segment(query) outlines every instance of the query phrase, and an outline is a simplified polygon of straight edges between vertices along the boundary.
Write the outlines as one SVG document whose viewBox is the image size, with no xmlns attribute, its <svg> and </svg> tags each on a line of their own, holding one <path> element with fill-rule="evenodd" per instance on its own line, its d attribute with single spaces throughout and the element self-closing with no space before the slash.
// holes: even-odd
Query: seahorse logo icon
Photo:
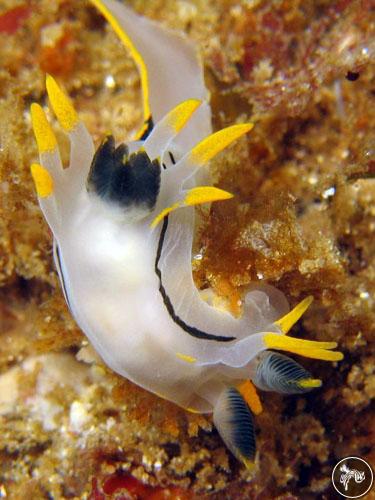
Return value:
<svg viewBox="0 0 375 500">
<path fill-rule="evenodd" d="M 346 498 L 358 498 L 362 497 L 368 493 L 372 487 L 373 483 L 373 472 L 370 465 L 363 459 L 358 457 L 346 457 L 339 461 L 334 468 L 332 474 L 332 482 L 336 491 Z"/>
<path fill-rule="evenodd" d="M 340 470 L 342 473 L 340 477 L 340 483 L 344 484 L 345 491 L 348 491 L 348 486 L 351 479 L 354 479 L 356 483 L 360 483 L 364 481 L 365 479 L 365 472 L 358 471 L 357 469 L 349 469 L 348 467 L 344 462 L 344 464 L 340 466 Z"/>
</svg>

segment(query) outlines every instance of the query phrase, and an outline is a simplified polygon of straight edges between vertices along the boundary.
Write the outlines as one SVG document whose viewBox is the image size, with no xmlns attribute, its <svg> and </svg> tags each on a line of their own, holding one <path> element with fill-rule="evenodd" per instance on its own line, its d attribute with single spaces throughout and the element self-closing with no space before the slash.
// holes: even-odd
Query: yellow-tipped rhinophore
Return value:
<svg viewBox="0 0 375 500">
<path fill-rule="evenodd" d="M 201 187 L 195 187 L 188 191 L 185 198 L 183 203 L 187 206 L 191 206 L 206 203 L 225 200 L 232 198 L 234 195 L 228 192 L 221 189 L 210 186 L 205 186 Z"/>
<path fill-rule="evenodd" d="M 283 333 L 287 333 L 292 327 L 300 318 L 309 307 L 313 301 L 313 296 L 309 296 L 304 299 L 294 308 L 288 313 L 276 322 L 275 323 L 281 330 Z"/>
<path fill-rule="evenodd" d="M 323 382 L 319 379 L 314 379 L 310 378 L 312 379 L 303 379 L 298 381 L 297 384 L 298 385 L 302 388 L 306 389 L 315 388 L 321 387 L 322 383 Z"/>
<path fill-rule="evenodd" d="M 189 99 L 182 102 L 170 111 L 166 117 L 166 120 L 175 133 L 178 133 L 185 125 L 195 111 L 200 105 L 201 101 L 197 99 Z"/>
<path fill-rule="evenodd" d="M 171 212 L 179 208 L 186 206 L 190 206 L 224 200 L 232 198 L 233 194 L 215 187 L 209 186 L 202 186 L 190 189 L 183 200 L 177 202 L 161 211 L 153 220 L 151 224 L 152 228 L 156 227 L 159 222 L 167 215 Z"/>
<path fill-rule="evenodd" d="M 248 380 L 243 381 L 237 388 L 240 393 L 254 414 L 256 415 L 260 414 L 263 410 L 263 408 L 259 397 L 255 387 L 253 383 Z"/>
<path fill-rule="evenodd" d="M 36 188 L 38 197 L 43 198 L 47 197 L 51 195 L 53 191 L 53 180 L 50 174 L 46 168 L 39 164 L 32 164 L 30 168 L 31 168 L 31 172 Z"/>
<path fill-rule="evenodd" d="M 91 2 L 105 18 L 124 45 L 128 49 L 138 68 L 140 73 L 141 84 L 143 97 L 143 107 L 145 127 L 147 128 L 147 121 L 151 118 L 151 113 L 149 101 L 149 85 L 147 68 L 141 55 L 136 48 L 127 34 L 120 25 L 118 21 L 101 0 L 90 0 Z"/>
<path fill-rule="evenodd" d="M 202 166 L 208 163 L 211 159 L 237 139 L 252 129 L 254 124 L 248 123 L 246 124 L 241 124 L 228 127 L 212 134 L 201 141 L 193 148 L 189 154 L 189 161 L 196 165 Z"/>
<path fill-rule="evenodd" d="M 298 339 L 270 332 L 269 333 L 265 333 L 263 338 L 265 344 L 268 349 L 275 349 L 290 352 L 311 358 L 329 361 L 339 361 L 343 359 L 343 354 L 340 352 L 330 350 L 337 347 L 337 342 L 327 342 L 311 341 L 303 339 Z"/>
<path fill-rule="evenodd" d="M 30 109 L 33 129 L 37 144 L 38 148 L 40 154 L 49 152 L 53 152 L 57 147 L 57 143 L 56 138 L 52 129 L 48 121 L 44 111 L 40 105 L 36 103 L 33 103 Z"/>
<path fill-rule="evenodd" d="M 176 353 L 176 356 L 180 359 L 186 362 L 190 363 L 194 363 L 198 360 L 197 359 L 191 356 L 180 353 Z"/>
<path fill-rule="evenodd" d="M 69 133 L 75 128 L 79 121 L 78 116 L 70 100 L 66 95 L 61 89 L 53 77 L 47 74 L 46 81 L 46 86 L 51 105 L 54 112 L 61 126 L 65 131 Z"/>
</svg>

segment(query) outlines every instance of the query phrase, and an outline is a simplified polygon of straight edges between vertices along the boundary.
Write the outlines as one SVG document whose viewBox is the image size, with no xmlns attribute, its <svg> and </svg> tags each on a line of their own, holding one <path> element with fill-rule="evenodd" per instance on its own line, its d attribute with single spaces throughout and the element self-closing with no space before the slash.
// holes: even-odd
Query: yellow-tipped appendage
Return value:
<svg viewBox="0 0 375 500">
<path fill-rule="evenodd" d="M 242 456 L 239 457 L 243 463 L 248 471 L 254 471 L 255 467 L 255 462 L 250 461 L 252 460 L 247 459 Z"/>
<path fill-rule="evenodd" d="M 292 327 L 301 317 L 309 307 L 313 301 L 313 296 L 309 296 L 304 299 L 294 308 L 288 313 L 276 322 L 275 323 L 282 331 L 283 333 L 287 333 Z"/>
<path fill-rule="evenodd" d="M 297 383 L 300 387 L 309 389 L 312 388 L 316 388 L 321 387 L 322 383 L 323 382 L 319 379 L 303 379 L 297 382 Z"/>
<path fill-rule="evenodd" d="M 202 166 L 206 164 L 216 155 L 241 136 L 253 128 L 253 123 L 232 126 L 219 131 L 205 138 L 194 147 L 187 156 L 187 161 L 192 163 L 197 166 Z M 217 201 L 225 200 L 234 197 L 231 193 L 222 190 L 211 186 L 202 186 L 190 189 L 185 196 L 185 199 L 177 201 L 172 205 L 162 210 L 152 221 L 151 226 L 153 229 L 167 215 L 174 210 L 181 207 L 195 205 Z"/>
<path fill-rule="evenodd" d="M 50 174 L 46 168 L 39 164 L 31 164 L 30 170 L 31 168 L 31 172 L 36 188 L 38 197 L 45 198 L 51 195 L 53 191 L 53 180 Z"/>
<path fill-rule="evenodd" d="M 311 341 L 303 339 L 298 339 L 270 332 L 264 334 L 263 339 L 265 344 L 268 349 L 275 349 L 290 352 L 311 358 L 329 361 L 339 361 L 343 359 L 343 354 L 340 352 L 330 350 L 337 347 L 337 342 L 327 342 Z"/>
<path fill-rule="evenodd" d="M 36 140 L 39 152 L 41 154 L 55 151 L 57 147 L 57 143 L 55 135 L 48 121 L 45 113 L 41 106 L 37 103 L 33 103 L 30 108 L 32 124 L 34 133 Z"/>
<path fill-rule="evenodd" d="M 151 228 L 155 228 L 163 219 L 166 216 L 174 210 L 179 208 L 182 206 L 181 203 L 177 202 L 175 203 L 169 207 L 167 207 L 160 212 L 153 220 L 150 225 Z"/>
<path fill-rule="evenodd" d="M 147 123 L 151 115 L 149 100 L 149 82 L 147 69 L 144 60 L 136 48 L 127 34 L 117 20 L 110 11 L 103 3 L 101 0 L 90 0 L 91 2 L 105 18 L 124 45 L 128 49 L 138 68 L 140 75 L 143 98 L 144 118 L 144 122 Z"/>
<path fill-rule="evenodd" d="M 197 205 L 210 202 L 226 200 L 234 197 L 234 195 L 224 190 L 214 187 L 210 186 L 194 187 L 188 191 L 183 202 L 184 205 L 189 206 Z"/>
<path fill-rule="evenodd" d="M 232 198 L 233 194 L 215 187 L 209 186 L 203 186 L 199 187 L 193 188 L 188 191 L 183 200 L 177 202 L 161 211 L 153 220 L 151 224 L 152 228 L 156 227 L 161 220 L 167 215 L 173 211 L 177 209 L 182 207 L 191 206 L 218 201 L 226 200 Z"/>
<path fill-rule="evenodd" d="M 50 100 L 51 106 L 61 126 L 65 131 L 69 133 L 75 128 L 79 121 L 78 116 L 70 100 L 67 96 L 62 90 L 52 76 L 47 75 L 46 80 L 46 86 L 48 95 Z"/>
<path fill-rule="evenodd" d="M 270 332 L 264 334 L 263 338 L 267 349 L 276 349 L 301 355 L 306 357 L 329 361 L 339 361 L 343 359 L 343 353 L 336 351 L 330 351 L 338 346 L 336 342 L 327 342 L 311 341 L 303 339 L 298 339 Z M 274 324 L 279 327 L 283 334 L 287 334 L 292 327 L 301 317 L 313 301 L 313 296 L 309 296 L 304 299 L 293 309 Z M 317 380 L 312 379 L 309 383 L 306 379 L 305 383 L 319 384 Z M 318 385 L 305 386 L 308 387 L 318 387 Z"/>
<path fill-rule="evenodd" d="M 191 151 L 188 157 L 189 161 L 195 165 L 202 166 L 208 163 L 211 159 L 237 139 L 254 128 L 252 123 L 248 123 L 246 124 L 240 124 L 231 126 L 214 133 L 204 139 L 195 146 Z"/>
<path fill-rule="evenodd" d="M 182 102 L 174 108 L 169 112 L 166 118 L 168 124 L 173 130 L 176 133 L 180 132 L 195 111 L 200 105 L 201 101 L 197 99 L 189 99 Z"/>
</svg>

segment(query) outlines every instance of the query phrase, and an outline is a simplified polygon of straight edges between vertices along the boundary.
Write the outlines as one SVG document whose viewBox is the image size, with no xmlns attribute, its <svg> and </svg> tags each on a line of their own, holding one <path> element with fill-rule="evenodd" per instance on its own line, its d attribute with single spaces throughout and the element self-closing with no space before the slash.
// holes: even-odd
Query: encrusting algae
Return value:
<svg viewBox="0 0 375 500">
<path fill-rule="evenodd" d="M 257 417 L 259 458 L 251 473 L 230 458 L 207 417 L 186 412 L 115 375 L 94 354 L 67 311 L 51 262 L 51 236 L 37 206 L 28 166 L 37 159 L 29 111 L 31 101 L 45 105 L 44 72 L 59 78 L 96 142 L 110 130 L 119 138 L 136 130 L 142 120 L 138 75 L 133 63 L 103 19 L 85 1 L 32 2 L 14 30 L 4 29 L 4 15 L 25 5 L 9 1 L 0 4 L 1 101 L 0 148 L 0 333 L 2 341 L 0 352 L 0 493 L 11 498 L 73 498 L 89 498 L 93 493 L 93 476 L 100 491 L 108 478 L 129 474 L 146 484 L 175 487 L 175 497 L 185 489 L 202 496 L 213 492 L 213 498 L 251 498 L 261 493 L 266 497 L 330 494 L 331 467 L 342 457 L 357 454 L 372 462 L 373 421 L 370 406 L 375 390 L 373 349 L 375 269 L 374 156 L 374 13 L 369 2 L 252 2 L 160 2 L 127 2 L 134 10 L 187 33 L 202 49 L 216 130 L 237 122 L 255 121 L 254 131 L 221 155 L 211 167 L 217 186 L 236 195 L 229 201 L 213 204 L 209 214 L 202 213 L 202 225 L 197 235 L 194 265 L 196 284 L 202 289 L 210 287 L 236 312 L 243 290 L 253 280 L 266 280 L 285 293 L 293 306 L 309 294 L 316 298 L 293 336 L 310 340 L 338 342 L 346 357 L 336 366 L 312 360 L 303 364 L 323 380 L 323 387 L 308 395 L 285 397 L 262 393 L 263 412 Z M 64 160 L 67 165 L 68 144 L 52 121 Z M 353 82 L 348 72 L 360 75 Z"/>
</svg>

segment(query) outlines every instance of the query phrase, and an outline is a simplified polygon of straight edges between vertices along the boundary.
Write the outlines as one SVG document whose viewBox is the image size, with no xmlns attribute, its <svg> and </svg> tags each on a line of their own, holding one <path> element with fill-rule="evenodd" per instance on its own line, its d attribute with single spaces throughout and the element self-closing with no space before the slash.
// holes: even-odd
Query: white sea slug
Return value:
<svg viewBox="0 0 375 500">
<path fill-rule="evenodd" d="M 54 256 L 64 294 L 72 315 L 107 365 L 136 384 L 191 411 L 213 413 L 214 422 L 225 443 L 235 456 L 248 465 L 254 461 L 256 447 L 252 414 L 262 410 L 253 384 L 262 389 L 291 394 L 304 392 L 322 384 L 293 360 L 269 349 L 282 350 L 317 359 L 336 361 L 342 359 L 342 354 L 333 350 L 337 343 L 309 341 L 285 336 L 311 303 L 309 296 L 290 312 L 284 295 L 270 285 L 254 283 L 243 298 L 243 315 L 239 319 L 203 300 L 193 281 L 191 264 L 194 227 L 194 205 L 228 199 L 231 194 L 209 185 L 207 167 L 214 156 L 252 128 L 252 124 L 235 125 L 212 134 L 210 108 L 201 65 L 193 45 L 181 36 L 139 16 L 115 0 L 91 0 L 108 21 L 133 56 L 139 68 L 143 93 L 145 125 L 137 140 L 115 143 L 113 137 L 106 137 L 95 153 L 92 138 L 72 107 L 71 103 L 52 77 L 47 76 L 46 85 L 51 107 L 70 140 L 70 167 L 63 170 L 56 140 L 42 107 L 35 103 L 31 107 L 32 121 L 40 155 L 40 164 L 33 164 L 31 168 L 41 208 L 54 236 Z"/>
</svg>

